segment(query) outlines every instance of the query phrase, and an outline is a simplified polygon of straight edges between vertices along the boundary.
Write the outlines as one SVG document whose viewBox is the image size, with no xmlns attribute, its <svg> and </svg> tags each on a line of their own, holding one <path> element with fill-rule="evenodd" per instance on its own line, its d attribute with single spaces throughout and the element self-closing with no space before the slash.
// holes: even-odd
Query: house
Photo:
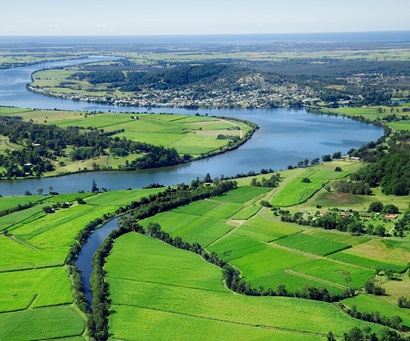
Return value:
<svg viewBox="0 0 410 341">
<path fill-rule="evenodd" d="M 389 214 L 387 215 L 385 215 L 384 218 L 387 219 L 397 219 L 398 216 L 397 215 Z"/>
</svg>

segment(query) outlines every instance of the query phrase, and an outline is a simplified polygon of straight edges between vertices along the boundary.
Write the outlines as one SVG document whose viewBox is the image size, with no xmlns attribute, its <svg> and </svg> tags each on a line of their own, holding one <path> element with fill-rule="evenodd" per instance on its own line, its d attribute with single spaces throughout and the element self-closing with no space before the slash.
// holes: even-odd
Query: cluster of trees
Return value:
<svg viewBox="0 0 410 341">
<path fill-rule="evenodd" d="M 335 229 L 344 232 L 349 232 L 353 234 L 370 234 L 382 236 L 386 236 L 386 231 L 383 225 L 376 226 L 376 227 L 370 224 L 366 227 L 364 223 L 361 220 L 359 213 L 355 211 L 345 214 L 337 209 L 333 209 L 320 215 L 318 211 L 315 217 L 309 215 L 306 219 L 301 212 L 296 212 L 292 216 L 288 210 L 278 212 L 281 214 L 281 221 L 296 223 L 300 225 L 321 228 L 329 230 Z"/>
<path fill-rule="evenodd" d="M 394 331 L 390 329 L 386 328 L 382 329 L 378 336 L 374 333 L 371 333 L 371 329 L 367 328 L 362 331 L 359 327 L 353 327 L 348 333 L 344 333 L 343 340 L 346 341 L 366 341 L 364 340 L 373 341 L 409 341 L 410 339 L 409 337 L 405 337 Z M 327 341 L 336 341 L 336 340 L 332 332 L 329 332 L 327 336 Z"/>
<path fill-rule="evenodd" d="M 349 193 L 361 195 L 371 195 L 372 191 L 369 184 L 367 182 L 363 181 L 352 181 L 340 180 L 333 183 L 332 186 L 336 192 L 341 193 Z"/>
<path fill-rule="evenodd" d="M 401 237 L 404 236 L 405 232 L 409 230 L 410 230 L 410 206 L 406 211 L 401 219 L 395 223 L 394 227 L 395 231 L 395 235 L 396 234 Z"/>
<path fill-rule="evenodd" d="M 385 289 L 377 285 L 373 280 L 370 279 L 365 283 L 364 288 L 366 293 L 370 294 L 379 295 L 377 296 L 385 295 Z"/>
<path fill-rule="evenodd" d="M 252 178 L 251 183 L 250 181 L 250 186 L 259 187 L 269 187 L 273 188 L 278 186 L 280 181 L 280 173 L 275 173 L 271 175 L 272 176 L 268 179 L 267 180 L 264 176 L 260 181 L 256 178 Z"/>
</svg>

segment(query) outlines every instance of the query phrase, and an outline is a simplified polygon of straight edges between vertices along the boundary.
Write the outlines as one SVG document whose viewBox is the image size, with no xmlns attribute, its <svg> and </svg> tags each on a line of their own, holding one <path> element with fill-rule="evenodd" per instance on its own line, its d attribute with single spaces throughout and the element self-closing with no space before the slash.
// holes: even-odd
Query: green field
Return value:
<svg viewBox="0 0 410 341">
<path fill-rule="evenodd" d="M 266 242 L 270 242 L 274 240 L 279 239 L 299 232 L 302 230 L 295 225 L 279 221 L 272 221 L 267 219 L 261 215 L 256 215 L 248 220 L 235 231 L 238 234 L 261 241 Z"/>
<path fill-rule="evenodd" d="M 14 207 L 22 203 L 44 201 L 44 203 L 25 210 L 13 213 L 0 218 L 3 228 L 8 228 L 9 235 L 0 235 L 0 247 L 2 251 L 0 256 L 0 340 L 25 340 L 60 339 L 84 340 L 83 334 L 85 330 L 85 317 L 73 304 L 72 284 L 64 264 L 70 247 L 75 241 L 75 236 L 91 221 L 102 216 L 106 213 L 113 213 L 121 204 L 125 205 L 131 201 L 158 191 L 159 189 L 110 192 L 94 195 L 90 193 L 83 193 L 48 196 L 19 197 L 3 198 L 3 207 Z M 57 210 L 51 214 L 44 213 L 42 207 L 58 202 L 75 201 L 76 197 L 81 197 L 92 202 L 84 205 L 73 204 L 70 208 Z"/>
<path fill-rule="evenodd" d="M 5 340 L 25 341 L 34 340 L 55 339 L 73 337 L 82 335 L 85 328 L 85 324 L 83 318 L 79 315 L 77 310 L 70 306 L 62 306 L 60 307 L 51 307 L 32 309 L 16 312 L 4 313 L 0 314 L 0 339 Z M 78 338 L 78 340 L 84 340 L 84 338 Z"/>
<path fill-rule="evenodd" d="M 378 260 L 362 257 L 346 252 L 340 252 L 329 256 L 330 258 L 347 263 L 353 264 L 359 266 L 375 270 L 375 269 L 379 269 L 383 270 L 390 269 L 400 273 L 404 272 L 408 267 L 405 265 L 400 265 L 392 263 L 383 262 Z"/>
<path fill-rule="evenodd" d="M 254 205 L 249 206 L 237 213 L 232 216 L 232 219 L 237 220 L 247 220 L 256 214 L 261 208 L 261 206 L 260 205 L 252 204 Z"/>
<path fill-rule="evenodd" d="M 392 304 L 385 301 L 381 299 L 376 296 L 370 295 L 362 295 L 355 297 L 346 299 L 341 302 L 350 308 L 355 304 L 357 311 L 370 313 L 375 312 L 380 312 L 381 315 L 386 317 L 390 319 L 395 316 L 400 316 L 403 321 L 401 325 L 408 327 L 410 327 L 410 316 L 407 309 L 397 307 L 397 304 Z"/>
<path fill-rule="evenodd" d="M 340 285 L 347 285 L 354 288 L 362 288 L 367 280 L 374 276 L 374 271 L 346 264 L 344 264 L 325 259 L 318 259 L 293 268 L 293 271 L 332 283 Z M 346 277 L 350 279 L 350 281 L 346 281 Z"/>
<path fill-rule="evenodd" d="M 62 267 L 53 267 L 49 268 L 11 272 L 0 272 L 0 313 L 11 311 L 24 310 L 29 307 L 34 308 L 59 305 L 72 303 L 71 284 L 66 269 Z"/>
<path fill-rule="evenodd" d="M 302 183 L 302 178 L 297 178 L 293 180 L 275 196 L 271 202 L 271 205 L 274 206 L 286 207 L 296 205 L 304 202 L 310 198 L 318 191 L 322 188 L 323 183 L 327 183 L 325 179 L 309 179 L 312 181 L 309 183 Z"/>
<path fill-rule="evenodd" d="M 298 233 L 288 237 L 281 239 L 275 242 L 280 245 L 310 253 L 316 254 L 322 256 L 324 256 L 350 247 L 350 245 L 327 239 L 320 238 L 315 236 L 302 233 Z"/>
<path fill-rule="evenodd" d="M 321 302 L 279 297 L 254 297 L 232 294 L 223 287 L 221 280 L 221 270 L 205 262 L 195 254 L 173 248 L 161 242 L 142 235 L 131 233 L 117 239 L 106 264 L 107 278 L 109 284 L 112 313 L 109 322 L 109 332 L 113 334 L 113 338 L 134 340 L 146 333 L 156 339 L 176 339 L 187 340 L 206 331 L 208 340 L 219 339 L 222 334 L 229 340 L 254 339 L 255 335 L 263 339 L 312 340 L 321 340 L 331 329 L 338 337 L 354 326 L 364 327 L 369 326 L 378 330 L 378 326 L 352 319 L 334 306 Z"/>
<path fill-rule="evenodd" d="M 269 188 L 257 187 L 243 186 L 233 190 L 221 196 L 213 199 L 216 200 L 243 204 L 264 194 L 268 192 L 273 189 Z"/>
<path fill-rule="evenodd" d="M 9 197 L 11 196 L 5 197 L 0 197 L 0 212 L 2 212 L 12 208 L 18 207 L 19 205 L 23 205 L 31 203 L 34 204 L 40 201 L 46 200 L 46 199 L 50 197 L 43 196 L 39 196 L 35 195 L 37 196 L 25 196 Z"/>
</svg>

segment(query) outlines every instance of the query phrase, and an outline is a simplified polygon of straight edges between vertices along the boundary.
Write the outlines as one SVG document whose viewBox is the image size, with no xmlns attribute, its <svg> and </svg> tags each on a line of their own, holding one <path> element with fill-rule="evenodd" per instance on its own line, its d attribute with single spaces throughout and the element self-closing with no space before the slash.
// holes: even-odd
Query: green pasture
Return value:
<svg viewBox="0 0 410 341">
<path fill-rule="evenodd" d="M 54 213 L 45 215 L 37 220 L 32 224 L 27 224 L 13 230 L 13 235 L 17 238 L 34 246 L 40 248 L 57 248 L 61 247 L 67 249 L 73 242 L 73 240 L 77 233 L 85 227 L 89 222 L 101 217 L 103 214 L 115 211 L 116 207 L 104 206 L 98 208 L 88 205 L 77 205 L 66 209 L 59 210 Z"/>
<path fill-rule="evenodd" d="M 316 230 L 311 230 L 307 232 L 305 232 L 316 237 L 322 238 L 345 244 L 352 245 L 358 245 L 362 243 L 368 242 L 371 238 L 372 237 L 364 236 L 360 236 L 352 235 L 347 233 L 343 233 L 336 231 L 325 231 L 321 229 L 314 229 Z"/>
<path fill-rule="evenodd" d="M 407 269 L 407 265 L 400 265 L 396 263 L 391 263 L 385 262 L 378 260 L 367 258 L 352 254 L 347 251 L 343 251 L 330 255 L 329 258 L 339 261 L 375 270 L 375 269 L 379 269 L 383 270 L 390 269 L 394 270 L 396 272 L 402 273 Z"/>
<path fill-rule="evenodd" d="M 274 242 L 280 245 L 310 253 L 316 254 L 322 256 L 324 256 L 350 247 L 350 245 L 336 241 L 325 239 L 311 235 L 302 233 L 299 233 L 280 239 Z"/>
<path fill-rule="evenodd" d="M 171 234 L 173 233 L 182 227 L 195 220 L 199 217 L 198 216 L 190 214 L 174 213 L 173 210 L 157 214 L 154 216 L 141 220 L 140 223 L 142 226 L 146 227 L 150 221 L 151 222 L 158 223 L 164 231 Z"/>
<path fill-rule="evenodd" d="M 218 197 L 213 198 L 213 200 L 237 203 L 243 204 L 264 194 L 272 190 L 271 188 L 257 187 L 246 186 L 242 186 L 230 191 L 229 192 Z"/>
<path fill-rule="evenodd" d="M 201 257 L 190 252 L 178 249 L 146 236 L 135 233 L 130 233 L 120 237 L 116 240 L 112 251 L 106 262 L 105 268 L 109 282 L 113 278 L 126 280 L 130 286 L 130 282 L 146 282 L 159 283 L 186 288 L 194 287 L 200 289 L 224 292 L 229 292 L 223 285 L 220 269 L 205 262 Z M 122 289 L 110 289 L 110 295 L 122 294 Z"/>
<path fill-rule="evenodd" d="M 286 207 L 295 205 L 300 204 L 306 201 L 314 195 L 318 191 L 322 188 L 323 184 L 327 182 L 327 179 L 312 178 L 310 183 L 303 183 L 302 180 L 304 178 L 297 178 L 292 180 L 277 194 L 276 194 L 271 202 L 271 205 L 274 206 Z"/>
<path fill-rule="evenodd" d="M 392 247 L 391 244 L 384 243 L 382 239 L 376 239 L 376 238 L 364 243 L 360 244 L 353 247 L 352 249 L 348 250 L 348 253 L 359 256 L 376 260 L 383 262 L 406 265 L 410 262 L 410 250 L 401 248 Z"/>
<path fill-rule="evenodd" d="M 58 306 L 54 307 L 47 307 L 0 314 L 0 340 L 26 341 L 35 340 L 56 339 L 80 336 L 83 334 L 85 327 L 85 322 L 82 317 L 78 314 L 77 310 L 71 306 Z"/>
<path fill-rule="evenodd" d="M 327 111 L 350 117 L 355 116 L 362 116 L 371 121 L 379 120 L 383 120 L 386 116 L 391 115 L 395 115 L 399 117 L 404 116 L 409 116 L 409 112 L 403 112 L 403 107 L 409 105 L 405 105 L 393 108 L 385 106 L 361 107 L 347 107 L 332 109 L 325 109 Z M 388 126 L 396 130 L 408 130 L 409 124 L 407 120 L 391 122 L 385 122 Z"/>
<path fill-rule="evenodd" d="M 362 288 L 367 280 L 374 276 L 374 271 L 346 264 L 336 262 L 326 259 L 319 259 L 294 267 L 292 270 L 298 273 L 304 274 L 318 279 L 341 285 L 357 288 Z M 350 281 L 347 282 L 346 278 L 350 278 Z"/>
<path fill-rule="evenodd" d="M 255 215 L 239 227 L 235 232 L 240 235 L 247 237 L 252 238 L 259 241 L 268 242 L 291 235 L 297 233 L 302 230 L 294 224 L 278 221 L 274 221 L 267 219 L 261 215 Z"/>
<path fill-rule="evenodd" d="M 234 259 L 240 258 L 250 254 L 256 253 L 256 252 L 269 249 L 269 246 L 265 244 L 255 240 L 238 234 L 235 232 L 229 234 L 218 240 L 218 241 L 207 248 L 209 251 L 214 252 L 224 259 L 228 261 L 232 261 Z"/>
<path fill-rule="evenodd" d="M 257 213 L 261 208 L 261 206 L 256 204 L 254 204 L 245 208 L 234 214 L 231 218 L 235 220 L 247 220 L 249 219 Z"/>
<path fill-rule="evenodd" d="M 45 206 L 49 206 L 49 204 L 43 203 L 21 211 L 14 212 L 10 214 L 0 217 L 0 230 L 7 229 L 11 231 L 19 227 L 32 222 L 46 215 L 45 214 L 42 209 Z"/>
<path fill-rule="evenodd" d="M 67 304 L 72 303 L 73 299 L 71 291 L 71 284 L 65 267 L 51 267 L 53 268 L 36 269 L 24 271 L 17 271 L 0 273 L 0 312 L 23 310 L 29 307 L 34 308 Z"/>
<path fill-rule="evenodd" d="M 179 236 L 185 241 L 192 243 L 197 242 L 201 245 L 205 247 L 216 240 L 220 238 L 234 228 L 233 226 L 229 225 L 223 220 L 217 218 L 207 217 L 203 217 L 201 216 L 181 227 L 177 230 L 170 234 L 173 237 Z M 166 228 L 163 229 L 167 232 Z"/>
<path fill-rule="evenodd" d="M 408 313 L 408 309 L 403 308 L 399 308 L 397 304 L 389 303 L 373 295 L 363 295 L 365 294 L 343 300 L 342 303 L 351 308 L 355 304 L 357 311 L 370 313 L 375 312 L 380 312 L 380 315 L 384 316 L 390 319 L 395 316 L 400 316 L 403 321 L 401 324 L 403 326 L 410 327 L 410 314 Z"/>
<path fill-rule="evenodd" d="M 235 266 L 240 269 L 245 280 L 252 283 L 262 277 L 273 276 L 275 272 L 289 269 L 301 264 L 311 261 L 312 257 L 295 253 L 281 248 L 270 247 L 269 249 L 264 250 L 252 253 L 239 258 L 234 259 L 230 262 Z"/>
<path fill-rule="evenodd" d="M 190 214 L 200 216 L 215 217 L 213 218 L 227 219 L 243 207 L 241 204 L 231 203 L 222 203 L 218 201 L 210 200 L 200 200 L 177 208 L 171 211 L 177 213 Z"/>
<path fill-rule="evenodd" d="M 403 130 L 409 131 L 410 129 L 410 120 L 400 120 L 402 121 L 395 122 L 391 122 L 387 125 L 396 131 Z"/>
<path fill-rule="evenodd" d="M 228 140 L 217 140 L 217 135 L 220 134 L 230 135 L 234 134 L 239 135 L 241 131 L 232 131 L 227 129 L 238 124 L 211 117 L 202 116 L 191 119 L 183 115 L 161 114 L 123 114 L 102 113 L 98 114 L 84 114 L 71 119 L 61 116 L 60 120 L 55 116 L 46 119 L 49 124 L 56 124 L 61 127 L 76 126 L 85 128 L 92 127 L 109 131 L 125 130 L 116 134 L 120 138 L 124 137 L 131 140 L 164 146 L 168 148 L 173 147 L 181 154 L 188 153 L 194 155 L 198 155 L 212 151 L 227 145 Z M 243 130 L 246 134 L 250 127 L 244 125 Z"/>
<path fill-rule="evenodd" d="M 261 286 L 266 289 L 267 288 L 271 288 L 275 291 L 280 285 L 284 285 L 287 291 L 294 293 L 298 291 L 302 291 L 306 285 L 312 286 L 316 288 L 320 288 L 321 287 L 326 288 L 329 292 L 337 294 L 341 294 L 342 290 L 341 287 L 327 281 L 320 280 L 319 278 L 315 278 L 291 271 L 292 270 L 282 270 L 259 278 L 253 281 L 252 282 L 253 287 L 257 288 Z"/>
<path fill-rule="evenodd" d="M 159 311 L 131 306 L 115 305 L 112 309 L 116 312 L 110 316 L 110 322 L 109 327 L 110 331 L 116 338 L 126 340 L 142 340 L 148 335 L 155 335 L 155 340 L 174 340 L 189 341 L 195 339 L 202 339 L 205 335 L 207 340 L 249 340 L 253 339 L 262 340 L 291 341 L 307 341 L 326 340 L 323 336 L 298 333 L 287 331 L 264 328 L 256 326 L 234 323 L 227 321 L 217 320 L 163 311 Z"/>
<path fill-rule="evenodd" d="M 4 271 L 8 271 L 46 267 L 53 266 L 59 266 L 63 265 L 67 254 L 68 249 L 38 249 L 20 243 L 8 237 L 0 236 L 0 249 L 2 250 L 0 256 L 0 272 Z"/>
<path fill-rule="evenodd" d="M 143 331 L 148 330 L 155 339 L 167 339 L 171 334 L 174 339 L 186 338 L 189 331 L 185 325 L 189 322 L 192 330 L 199 323 L 199 330 L 209 330 L 208 339 L 216 339 L 220 337 L 219 330 L 227 323 L 233 328 L 260 328 L 264 330 L 279 329 L 286 333 L 290 332 L 295 333 L 295 339 L 305 340 L 304 334 L 321 339 L 331 330 L 339 337 L 354 326 L 361 328 L 368 326 L 375 331 L 380 330 L 379 326 L 350 318 L 335 306 L 322 302 L 282 297 L 255 297 L 231 294 L 222 284 L 220 269 L 202 260 L 199 256 L 189 252 L 177 249 L 157 240 L 153 240 L 146 236 L 130 233 L 117 239 L 107 261 L 106 268 L 110 294 L 112 312 L 109 318 L 109 331 L 114 338 L 126 338 L 134 332 L 141 336 L 142 331 L 138 331 L 140 324 Z M 207 321 L 221 322 L 221 326 L 212 323 L 212 327 L 202 325 Z M 178 325 L 177 321 L 181 321 L 183 326 Z M 239 331 L 234 329 L 235 336 Z M 164 328 L 160 327 L 165 322 Z"/>
</svg>

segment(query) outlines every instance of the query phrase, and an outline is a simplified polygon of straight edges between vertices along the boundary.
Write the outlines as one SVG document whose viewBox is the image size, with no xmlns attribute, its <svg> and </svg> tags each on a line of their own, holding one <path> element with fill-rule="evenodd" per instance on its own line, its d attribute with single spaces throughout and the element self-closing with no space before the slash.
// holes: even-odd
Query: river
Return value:
<svg viewBox="0 0 410 341">
<path fill-rule="evenodd" d="M 95 172 L 74 174 L 61 177 L 52 178 L 17 180 L 0 180 L 0 195 L 23 195 L 26 190 L 34 193 L 40 187 L 45 189 L 52 187 L 55 192 L 64 193 L 90 190 L 94 178 L 99 187 L 113 190 L 140 187 L 153 183 L 168 185 L 184 182 L 188 183 L 197 177 L 202 178 L 208 173 L 213 177 L 230 176 L 240 173 L 246 173 L 251 170 L 258 172 L 263 168 L 271 168 L 277 170 L 285 169 L 289 165 L 295 165 L 301 160 L 314 158 L 337 151 L 345 153 L 352 148 L 358 148 L 364 143 L 377 140 L 383 133 L 382 129 L 369 124 L 365 124 L 341 117 L 310 114 L 304 110 L 278 109 L 231 110 L 205 109 L 190 110 L 179 108 L 157 108 L 123 107 L 59 99 L 35 94 L 26 90 L 26 84 L 31 82 L 31 74 L 40 67 L 36 65 L 27 67 L 0 70 L 0 105 L 27 108 L 115 112 L 142 112 L 159 113 L 163 112 L 190 115 L 194 114 L 237 117 L 253 121 L 261 127 L 250 140 L 238 149 L 213 157 L 174 167 L 128 172 Z M 44 63 L 42 67 L 56 67 L 84 62 L 103 60 L 108 58 L 97 56 L 92 56 L 87 59 Z"/>
</svg>

